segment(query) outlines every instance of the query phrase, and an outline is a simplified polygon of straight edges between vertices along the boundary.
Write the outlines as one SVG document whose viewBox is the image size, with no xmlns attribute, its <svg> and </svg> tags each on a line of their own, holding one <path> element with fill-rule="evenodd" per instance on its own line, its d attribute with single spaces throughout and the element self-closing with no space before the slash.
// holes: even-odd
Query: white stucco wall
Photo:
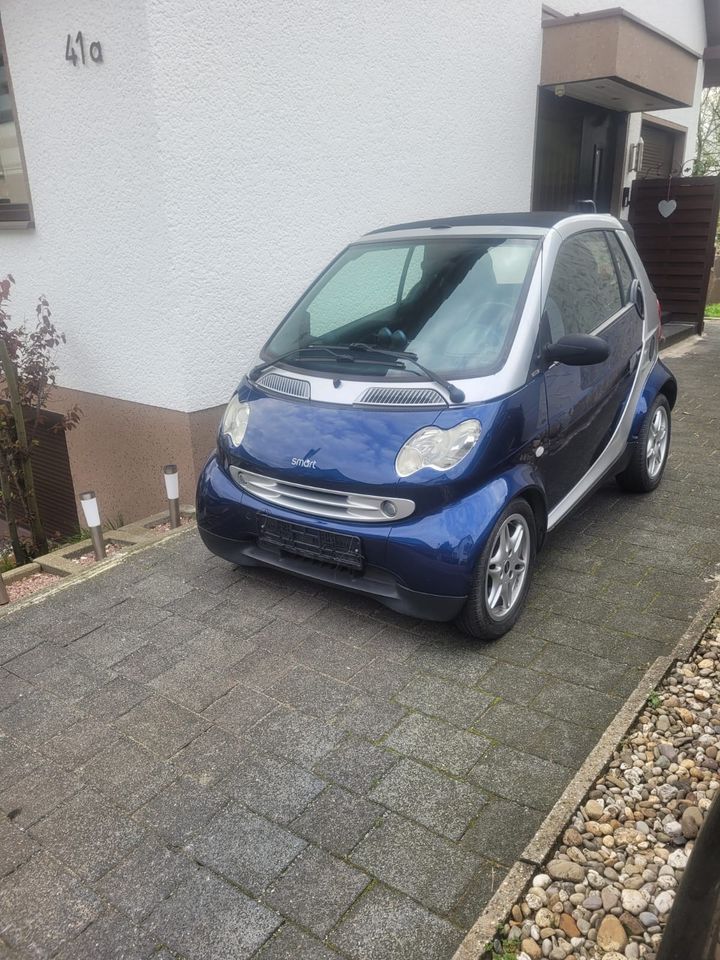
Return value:
<svg viewBox="0 0 720 960">
<path fill-rule="evenodd" d="M 31 313 L 36 293 L 46 292 L 69 344 L 60 357 L 62 385 L 181 410 L 195 410 L 224 401 L 268 333 L 311 279 L 347 240 L 384 223 L 421 217 L 528 207 L 530 196 L 536 100 L 542 42 L 540 0 L 446 0 L 296 1 L 252 0 L 2 0 L 2 16 L 37 225 L 27 233 L 0 231 L 0 270 L 16 276 L 15 314 Z M 698 50 L 705 44 L 700 0 L 624 0 L 628 9 Z M 103 43 L 104 64 L 73 67 L 64 60 L 66 34 L 80 30 Z M 556 0 L 552 5 L 567 13 L 598 8 L 597 0 Z"/>
<path fill-rule="evenodd" d="M 291 5 L 275 0 L 145 0 L 74 0 L 60 5 L 49 0 L 3 0 L 2 14 L 37 223 L 36 230 L 20 235 L 0 232 L 0 269 L 11 269 L 19 283 L 15 302 L 31 305 L 35 290 L 45 291 L 68 338 L 60 379 L 67 386 L 189 411 L 224 401 L 266 335 L 312 277 L 345 242 L 378 225 L 409 218 L 528 206 L 540 52 L 540 4 L 534 0 L 479 4 L 475 0 L 320 3 L 304 0 Z M 106 63 L 74 68 L 63 59 L 66 33 L 82 28 L 87 39 L 101 39 Z"/>
</svg>

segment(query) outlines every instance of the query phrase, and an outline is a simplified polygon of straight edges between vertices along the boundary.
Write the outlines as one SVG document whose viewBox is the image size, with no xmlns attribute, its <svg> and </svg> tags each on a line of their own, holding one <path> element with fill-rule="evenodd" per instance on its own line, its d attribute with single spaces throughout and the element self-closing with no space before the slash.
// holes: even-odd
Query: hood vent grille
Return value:
<svg viewBox="0 0 720 960">
<path fill-rule="evenodd" d="M 307 381 L 285 376 L 275 373 L 266 373 L 257 381 L 257 385 L 266 390 L 300 399 L 310 399 L 310 383 Z"/>
<path fill-rule="evenodd" d="M 364 405 L 401 406 L 446 406 L 447 402 L 439 392 L 430 388 L 407 388 L 385 387 L 374 387 L 367 389 L 357 402 Z"/>
</svg>

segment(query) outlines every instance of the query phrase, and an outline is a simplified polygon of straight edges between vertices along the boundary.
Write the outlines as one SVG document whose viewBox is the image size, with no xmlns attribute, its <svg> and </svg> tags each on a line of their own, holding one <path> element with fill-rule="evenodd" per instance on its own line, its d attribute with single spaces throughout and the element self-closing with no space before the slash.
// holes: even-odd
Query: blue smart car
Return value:
<svg viewBox="0 0 720 960">
<path fill-rule="evenodd" d="M 219 429 L 218 444 L 199 481 L 196 510 L 200 534 L 210 551 L 238 565 L 266 565 L 309 579 L 370 596 L 397 611 L 432 620 L 455 620 L 470 635 L 488 640 L 504 634 L 519 618 L 542 538 L 606 477 L 614 475 L 628 491 L 649 492 L 660 482 L 669 452 L 670 414 L 678 392 L 674 377 L 658 358 L 660 326 L 658 302 L 627 230 L 611 215 L 513 214 L 407 223 L 378 230 L 347 246 L 317 279 L 276 329 L 230 400 Z"/>
</svg>

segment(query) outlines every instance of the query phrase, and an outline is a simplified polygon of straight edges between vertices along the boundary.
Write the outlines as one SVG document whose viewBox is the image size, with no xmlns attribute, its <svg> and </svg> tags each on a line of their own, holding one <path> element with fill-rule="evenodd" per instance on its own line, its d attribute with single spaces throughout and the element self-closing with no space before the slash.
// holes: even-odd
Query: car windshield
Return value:
<svg viewBox="0 0 720 960">
<path fill-rule="evenodd" d="M 380 350 L 413 353 L 420 363 L 446 378 L 494 373 L 503 364 L 514 336 L 538 240 L 514 237 L 466 237 L 357 244 L 348 247 L 324 272 L 277 329 L 264 348 L 262 356 L 267 362 L 283 357 L 286 362 L 308 369 L 362 373 L 332 350 L 307 350 L 295 359 L 293 353 L 312 346 L 352 348 L 355 344 Z M 377 369 L 382 376 L 394 371 L 386 365 Z M 362 348 L 354 352 L 362 357 Z"/>
</svg>

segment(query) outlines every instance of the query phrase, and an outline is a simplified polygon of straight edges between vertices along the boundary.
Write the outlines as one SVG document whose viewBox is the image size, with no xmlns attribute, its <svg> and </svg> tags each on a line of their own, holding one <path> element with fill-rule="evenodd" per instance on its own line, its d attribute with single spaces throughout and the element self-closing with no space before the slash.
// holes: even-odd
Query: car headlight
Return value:
<svg viewBox="0 0 720 960">
<path fill-rule="evenodd" d="M 221 436 L 227 437 L 233 446 L 238 447 L 241 443 L 245 434 L 249 418 L 250 408 L 249 404 L 240 401 L 237 395 L 233 395 L 226 408 L 221 423 Z"/>
<path fill-rule="evenodd" d="M 414 434 L 403 446 L 396 457 L 395 468 L 399 477 L 407 477 L 424 468 L 429 468 L 443 472 L 449 470 L 466 457 L 478 442 L 481 432 L 481 426 L 478 420 L 472 419 L 463 422 L 450 429 L 446 430 L 433 426 L 423 428 Z"/>
</svg>

